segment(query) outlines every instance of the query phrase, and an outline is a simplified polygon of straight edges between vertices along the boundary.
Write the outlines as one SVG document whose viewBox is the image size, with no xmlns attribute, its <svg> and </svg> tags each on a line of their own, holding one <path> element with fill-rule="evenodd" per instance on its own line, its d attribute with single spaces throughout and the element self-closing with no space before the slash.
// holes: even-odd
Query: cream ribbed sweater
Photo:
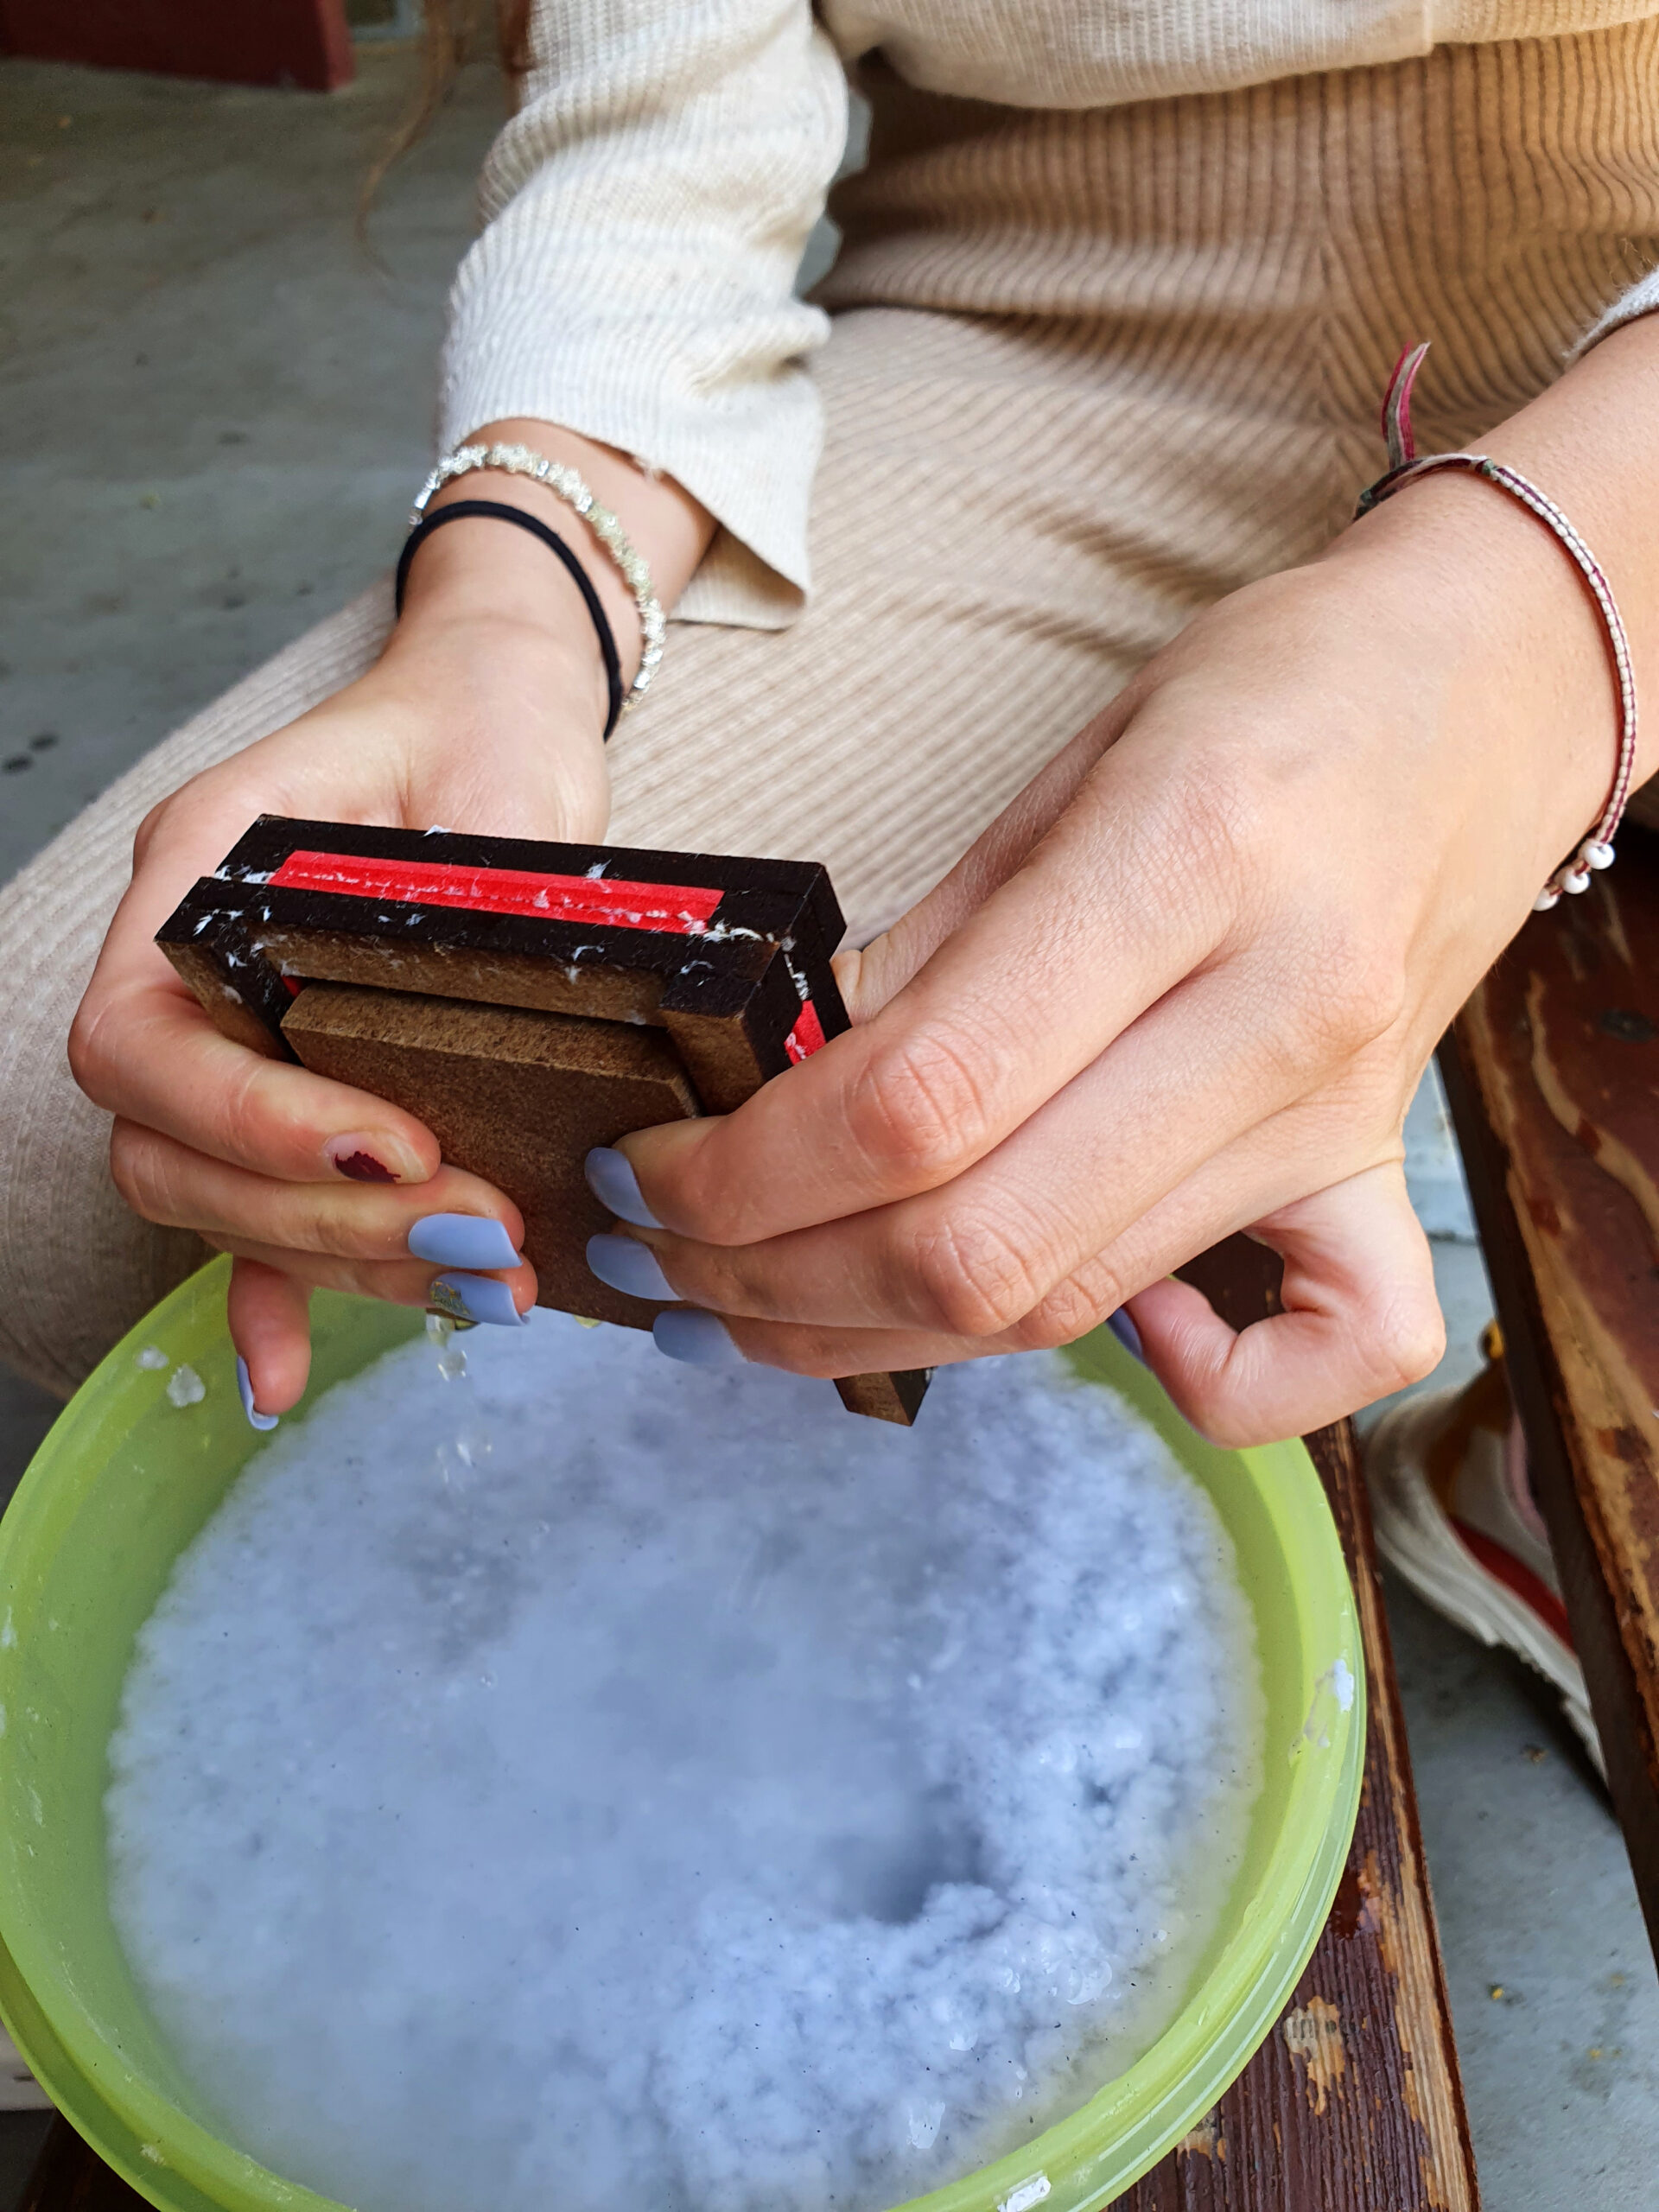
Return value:
<svg viewBox="0 0 1659 2212">
<path fill-rule="evenodd" d="M 823 313 L 794 299 L 791 283 L 843 149 L 849 65 L 876 52 L 901 79 L 926 90 L 1038 111 L 1098 108 L 1421 56 L 1437 45 L 1557 37 L 1659 14 L 1659 0 L 826 0 L 815 10 L 806 0 L 537 0 L 526 97 L 491 152 L 481 184 L 485 231 L 463 263 L 454 289 L 439 416 L 446 446 L 489 421 L 524 416 L 558 422 L 634 454 L 685 484 L 724 525 L 679 610 L 686 617 L 774 626 L 791 619 L 809 584 L 806 524 L 821 426 L 806 359 L 828 330 Z M 1618 302 L 1603 323 L 1659 305 L 1658 275 Z"/>
</svg>

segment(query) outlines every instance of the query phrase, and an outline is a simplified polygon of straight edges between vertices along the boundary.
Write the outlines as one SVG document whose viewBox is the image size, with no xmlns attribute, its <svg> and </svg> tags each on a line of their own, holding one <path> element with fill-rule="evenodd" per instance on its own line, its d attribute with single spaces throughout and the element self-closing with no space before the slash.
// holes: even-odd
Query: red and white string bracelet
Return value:
<svg viewBox="0 0 1659 2212">
<path fill-rule="evenodd" d="M 1412 389 L 1429 346 L 1422 343 L 1402 353 L 1393 371 L 1382 405 L 1382 426 L 1391 464 L 1387 473 L 1361 495 L 1356 514 L 1363 516 L 1409 483 L 1443 471 L 1476 474 L 1515 499 L 1550 531 L 1576 567 L 1601 620 L 1618 696 L 1620 727 L 1617 766 L 1604 810 L 1573 855 L 1554 872 L 1535 901 L 1535 911 L 1548 911 L 1564 893 L 1577 894 L 1588 889 L 1593 872 L 1611 867 L 1616 855 L 1613 842 L 1630 793 L 1636 761 L 1637 709 L 1627 638 L 1611 587 L 1586 543 L 1561 511 L 1530 481 L 1503 464 L 1474 451 L 1418 457 L 1409 415 Z"/>
</svg>

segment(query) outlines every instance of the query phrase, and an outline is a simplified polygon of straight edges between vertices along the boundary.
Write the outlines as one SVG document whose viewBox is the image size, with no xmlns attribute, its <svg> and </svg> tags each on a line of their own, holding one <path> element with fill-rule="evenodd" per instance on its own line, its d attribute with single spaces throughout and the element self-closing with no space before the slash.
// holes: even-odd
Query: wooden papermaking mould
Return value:
<svg viewBox="0 0 1659 2212">
<path fill-rule="evenodd" d="M 830 962 L 845 925 L 824 868 L 808 863 L 375 828 L 264 816 L 209 876 L 199 880 L 156 939 L 221 1032 L 268 1057 L 288 1059 L 399 1105 L 434 1132 L 445 1160 L 493 1183 L 519 1207 L 542 1306 L 638 1328 L 650 1328 L 657 1306 L 597 1282 L 584 1263 L 588 1237 L 613 1225 L 582 1174 L 586 1154 L 635 1129 L 706 1112 L 727 1113 L 850 1025 Z M 841 1377 L 835 1387 L 851 1411 L 907 1425 L 916 1418 L 930 1370 Z"/>
</svg>

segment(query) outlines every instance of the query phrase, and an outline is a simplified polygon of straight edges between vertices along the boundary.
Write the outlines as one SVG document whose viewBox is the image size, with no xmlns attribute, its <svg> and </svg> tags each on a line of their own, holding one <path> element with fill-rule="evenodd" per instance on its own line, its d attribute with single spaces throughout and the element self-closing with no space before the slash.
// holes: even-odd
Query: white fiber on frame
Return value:
<svg viewBox="0 0 1659 2212">
<path fill-rule="evenodd" d="M 1261 1697 L 1249 1613 L 1210 1501 L 1122 1403 L 1046 1353 L 942 1371 L 914 1431 L 847 1417 L 825 1384 L 664 1362 L 644 1336 L 538 1313 L 526 1332 L 470 1332 L 464 1376 L 420 1343 L 391 1355 L 272 1437 L 188 1553 L 139 1641 L 110 1757 L 111 1905 L 138 1981 L 181 2061 L 232 2139 L 289 2177 L 368 2212 L 597 2212 L 626 2200 L 670 2212 L 874 2212 L 1014 2150 L 1127 2065 L 1172 2014 L 1224 1903 L 1261 1768 Z"/>
</svg>

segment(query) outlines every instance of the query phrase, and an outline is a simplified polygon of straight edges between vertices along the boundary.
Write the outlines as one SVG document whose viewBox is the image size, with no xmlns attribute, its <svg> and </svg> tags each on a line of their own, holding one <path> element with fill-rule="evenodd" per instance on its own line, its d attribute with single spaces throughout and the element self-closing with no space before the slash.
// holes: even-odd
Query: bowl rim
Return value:
<svg viewBox="0 0 1659 2212">
<path fill-rule="evenodd" d="M 1249 1475 L 1274 1528 L 1297 1597 L 1304 1643 L 1331 1656 L 1314 1688 L 1345 1667 L 1344 1696 L 1327 1700 L 1320 1742 L 1307 1730 L 1287 1751 L 1294 1768 L 1283 1818 L 1252 1891 L 1252 1904 L 1272 1896 L 1276 1910 L 1249 1910 L 1167 2026 L 1126 2070 L 1018 2150 L 893 2209 L 890 2212 L 1027 2212 L 1057 2192 L 1064 2212 L 1094 2212 L 1128 2188 L 1182 2138 L 1236 2080 L 1270 2031 L 1320 1937 L 1341 1878 L 1360 1804 L 1367 1734 L 1366 1672 L 1356 1597 L 1322 1483 L 1304 1443 L 1295 1440 L 1225 1453 Z M 347 2212 L 337 2201 L 286 2179 L 206 2126 L 130 2069 L 76 1997 L 27 1922 L 14 1927 L 15 1899 L 0 1905 L 0 2018 L 58 2109 L 108 2164 L 162 2212 Z M 36 1452 L 0 1525 L 0 1592 L 57 1466 L 72 1455 L 101 1392 L 130 1367 L 135 1348 L 161 1334 L 216 1325 L 220 1332 L 229 1261 L 219 1257 L 177 1286 L 113 1347 L 70 1400 Z M 1166 1438 L 1186 1428 L 1151 1375 L 1105 1330 L 1084 1340 L 1098 1374 Z"/>
</svg>

